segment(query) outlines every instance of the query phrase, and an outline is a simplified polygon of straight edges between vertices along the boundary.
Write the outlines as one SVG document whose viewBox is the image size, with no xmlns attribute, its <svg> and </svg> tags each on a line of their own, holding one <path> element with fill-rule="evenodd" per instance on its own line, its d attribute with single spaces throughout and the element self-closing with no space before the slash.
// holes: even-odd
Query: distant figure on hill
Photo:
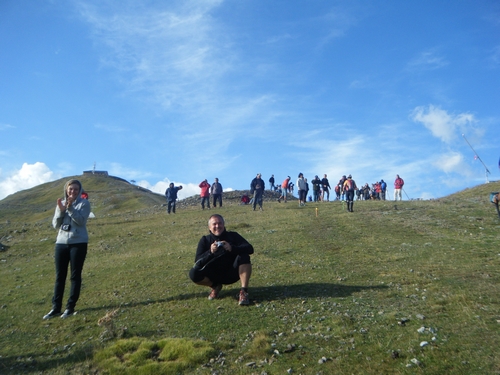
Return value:
<svg viewBox="0 0 500 375">
<path fill-rule="evenodd" d="M 222 207 L 222 196 L 223 190 L 222 186 L 219 182 L 219 178 L 215 178 L 214 182 L 211 187 L 211 192 L 213 199 L 213 205 L 214 209 L 217 205 L 217 202 L 219 202 L 219 206 Z"/>
<path fill-rule="evenodd" d="M 210 217 L 208 222 L 209 234 L 200 239 L 198 245 L 195 258 L 195 264 L 189 273 L 190 279 L 196 284 L 210 287 L 211 291 L 208 297 L 209 301 L 219 298 L 219 294 L 224 284 L 232 284 L 240 280 L 241 284 L 241 289 L 238 295 L 238 301 L 239 305 L 249 305 L 248 286 L 252 271 L 252 267 L 250 259 L 250 255 L 254 253 L 253 246 L 238 233 L 225 230 L 224 218 L 220 215 L 216 214 Z"/>
<path fill-rule="evenodd" d="M 298 190 L 299 202 L 299 206 L 304 206 L 306 201 L 307 195 L 307 186 L 303 173 L 298 173 L 298 178 L 296 184 Z"/>
<path fill-rule="evenodd" d="M 289 187 L 289 185 L 291 178 L 290 176 L 286 176 L 288 177 L 282 182 L 281 187 L 281 194 L 278 200 L 279 204 L 281 201 L 282 198 L 286 204 L 287 202 L 287 194 Z"/>
<path fill-rule="evenodd" d="M 263 197 L 263 193 L 265 189 L 265 184 L 261 177 L 260 173 L 257 174 L 257 175 L 252 181 L 250 185 L 250 191 L 252 195 L 253 193 L 253 208 L 254 212 L 256 209 L 256 205 L 258 204 L 261 211 L 263 210 L 262 203 Z"/>
<path fill-rule="evenodd" d="M 205 208 L 205 201 L 207 204 L 207 208 L 210 209 L 210 189 L 211 185 L 208 182 L 206 178 L 205 180 L 200 183 L 199 186 L 201 189 L 200 195 L 201 199 L 201 204 L 203 211 Z"/>
<path fill-rule="evenodd" d="M 321 190 L 321 181 L 317 175 L 316 175 L 312 181 L 313 189 L 313 198 L 314 202 L 318 202 L 320 200 Z"/>
<path fill-rule="evenodd" d="M 346 175 L 343 175 L 341 179 L 339 180 L 338 185 L 340 189 L 340 198 L 343 202 L 345 199 L 344 182 L 345 182 L 347 178 Z"/>
<path fill-rule="evenodd" d="M 275 180 L 274 175 L 272 175 L 269 180 L 270 186 L 270 190 L 272 191 L 276 190 L 275 185 Z"/>
<path fill-rule="evenodd" d="M 167 201 L 167 211 L 169 215 L 172 211 L 175 215 L 176 211 L 176 206 L 177 194 L 179 190 L 182 190 L 182 185 L 175 187 L 173 183 L 170 183 L 169 186 L 166 191 L 165 194 Z"/>
<path fill-rule="evenodd" d="M 387 183 L 382 179 L 381 178 L 380 185 L 381 190 L 380 199 L 386 201 Z"/>
<path fill-rule="evenodd" d="M 329 192 L 331 188 L 329 181 L 327 177 L 327 174 L 324 174 L 324 176 L 321 182 L 323 190 L 323 194 L 322 199 L 324 201 L 329 201 Z"/>
<path fill-rule="evenodd" d="M 64 199 L 58 198 L 52 222 L 53 227 L 58 230 L 55 248 L 55 261 L 56 277 L 52 302 L 52 310 L 42 318 L 45 320 L 58 316 L 62 318 L 67 318 L 75 314 L 75 307 L 80 295 L 82 280 L 82 273 L 84 262 L 86 258 L 88 245 L 88 234 L 86 225 L 91 209 L 89 201 L 80 197 L 83 190 L 80 181 L 72 179 L 67 182 L 64 187 Z M 71 269 L 71 284 L 70 295 L 66 305 L 65 311 L 61 314 L 62 305 L 66 279 L 69 265 Z"/>
<path fill-rule="evenodd" d="M 498 192 L 494 192 L 490 194 L 490 200 L 495 206 L 499 217 L 500 219 L 500 211 L 499 207 L 500 197 L 500 193 Z"/>
<path fill-rule="evenodd" d="M 401 200 L 402 202 L 402 196 L 401 191 L 403 188 L 404 184 L 404 180 L 398 175 L 397 174 L 394 184 L 394 200 L 397 201 L 399 197 L 400 202 Z"/>
<path fill-rule="evenodd" d="M 354 194 L 354 193 L 357 188 L 355 181 L 353 180 L 351 175 L 349 175 L 344 183 L 343 188 L 345 192 L 347 204 L 347 207 L 348 211 L 353 212 Z"/>
</svg>

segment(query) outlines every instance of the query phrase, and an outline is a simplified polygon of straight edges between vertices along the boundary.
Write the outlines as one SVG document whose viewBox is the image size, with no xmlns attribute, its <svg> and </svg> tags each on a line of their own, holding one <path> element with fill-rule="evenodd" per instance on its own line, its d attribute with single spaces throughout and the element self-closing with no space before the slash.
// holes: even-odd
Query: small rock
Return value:
<svg viewBox="0 0 500 375">
<path fill-rule="evenodd" d="M 319 361 L 318 359 L 318 363 L 321 364 L 325 363 L 327 360 L 327 358 L 326 357 L 322 357 Z"/>
<path fill-rule="evenodd" d="M 254 367 L 256 364 L 256 362 L 249 362 L 245 364 L 247 365 L 245 366 L 250 367 Z"/>
<path fill-rule="evenodd" d="M 419 366 L 421 365 L 421 363 L 418 359 L 414 358 L 410 360 L 412 361 L 411 362 L 416 365 Z"/>
<path fill-rule="evenodd" d="M 428 343 L 430 342 L 424 341 L 423 341 L 420 343 L 420 347 L 424 347 L 430 344 Z"/>
<path fill-rule="evenodd" d="M 422 314 L 416 314 L 416 318 L 421 319 L 419 320 L 424 320 L 425 318 L 426 317 Z"/>
<path fill-rule="evenodd" d="M 422 326 L 423 327 L 421 327 L 416 331 L 421 334 L 425 332 L 426 328 Z"/>
</svg>

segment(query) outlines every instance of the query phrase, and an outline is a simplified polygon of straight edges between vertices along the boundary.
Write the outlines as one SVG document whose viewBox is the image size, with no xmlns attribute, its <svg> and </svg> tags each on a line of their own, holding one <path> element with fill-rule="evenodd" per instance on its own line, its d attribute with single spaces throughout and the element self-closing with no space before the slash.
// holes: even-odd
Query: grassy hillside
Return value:
<svg viewBox="0 0 500 375">
<path fill-rule="evenodd" d="M 89 195 L 95 217 L 89 221 L 90 244 L 83 274 L 84 282 L 77 315 L 69 319 L 41 320 L 50 309 L 54 277 L 53 250 L 56 233 L 50 225 L 56 201 L 67 178 L 14 194 L 0 201 L 0 242 L 9 247 L 0 256 L 0 373 L 100 374 L 113 373 L 160 373 L 159 365 L 165 373 L 207 374 L 369 374 L 500 374 L 500 361 L 497 353 L 500 346 L 499 265 L 500 220 L 488 198 L 490 191 L 500 191 L 500 183 L 489 183 L 435 201 L 375 202 L 355 202 L 353 214 L 345 211 L 341 202 L 310 203 L 301 209 L 296 203 L 265 202 L 263 213 L 229 201 L 223 208 L 202 211 L 199 206 L 181 205 L 176 215 L 167 215 L 163 206 L 164 198 L 117 179 L 94 176 L 78 176 Z M 236 230 L 255 246 L 249 307 L 239 307 L 233 297 L 239 285 L 225 286 L 220 300 L 207 301 L 208 289 L 193 285 L 187 277 L 199 238 L 206 233 L 209 213 L 223 213 L 229 230 Z M 199 355 L 166 356 L 168 347 Z M 142 339 L 142 352 L 134 347 Z M 173 371 L 166 364 L 182 366 Z"/>
</svg>

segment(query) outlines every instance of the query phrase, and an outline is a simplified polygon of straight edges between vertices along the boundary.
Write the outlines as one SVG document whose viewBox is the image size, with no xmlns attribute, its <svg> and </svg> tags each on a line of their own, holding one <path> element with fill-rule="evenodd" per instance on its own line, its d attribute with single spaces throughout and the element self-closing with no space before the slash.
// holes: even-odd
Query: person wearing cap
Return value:
<svg viewBox="0 0 500 375">
<path fill-rule="evenodd" d="M 348 176 L 345 182 L 344 181 L 343 190 L 345 191 L 347 204 L 347 208 L 349 212 L 353 212 L 354 193 L 357 188 L 355 181 L 353 180 L 351 175 L 348 175 Z"/>
<path fill-rule="evenodd" d="M 263 194 L 265 188 L 265 184 L 261 177 L 260 173 L 257 174 L 257 175 L 252 181 L 250 185 L 250 191 L 252 195 L 253 193 L 253 208 L 254 212 L 256 209 L 256 205 L 258 204 L 261 211 L 263 210 L 262 204 Z"/>
</svg>

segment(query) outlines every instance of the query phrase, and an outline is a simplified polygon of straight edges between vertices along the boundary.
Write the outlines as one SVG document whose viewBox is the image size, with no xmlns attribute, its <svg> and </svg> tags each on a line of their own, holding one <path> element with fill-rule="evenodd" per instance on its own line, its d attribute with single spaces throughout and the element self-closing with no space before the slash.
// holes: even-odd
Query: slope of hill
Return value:
<svg viewBox="0 0 500 375">
<path fill-rule="evenodd" d="M 142 373 L 152 373 L 151 368 L 165 363 L 157 342 L 170 338 L 200 340 L 213 349 L 209 357 L 187 364 L 183 374 L 353 374 L 413 374 L 418 371 L 430 374 L 500 374 L 499 356 L 500 288 L 500 220 L 488 199 L 490 191 L 500 191 L 500 183 L 489 183 L 432 201 L 362 201 L 354 203 L 354 213 L 347 212 L 341 202 L 308 203 L 305 207 L 275 202 L 271 192 L 262 212 L 238 204 L 242 191 L 228 194 L 224 207 L 202 212 L 197 197 L 182 203 L 176 215 L 166 215 L 163 196 L 140 189 L 122 180 L 97 176 L 79 176 L 88 192 L 96 217 L 89 221 L 89 252 L 84 266 L 82 294 L 77 306 L 78 314 L 69 319 L 44 321 L 40 318 L 50 309 L 54 278 L 54 230 L 50 225 L 55 203 L 67 178 L 18 193 L 0 201 L 0 239 L 5 246 L 0 253 L 0 373 L 100 374 L 111 373 L 110 365 L 140 367 L 132 358 L 146 362 Z M 223 213 L 228 229 L 240 232 L 255 248 L 250 289 L 251 306 L 240 308 L 233 298 L 240 285 L 224 286 L 219 300 L 207 301 L 208 289 L 194 284 L 188 278 L 199 238 L 207 232 L 207 217 L 212 213 Z M 131 342 L 124 339 L 143 340 L 150 351 L 112 354 L 113 345 L 123 350 Z M 113 373 L 128 373 L 123 367 Z"/>
</svg>

